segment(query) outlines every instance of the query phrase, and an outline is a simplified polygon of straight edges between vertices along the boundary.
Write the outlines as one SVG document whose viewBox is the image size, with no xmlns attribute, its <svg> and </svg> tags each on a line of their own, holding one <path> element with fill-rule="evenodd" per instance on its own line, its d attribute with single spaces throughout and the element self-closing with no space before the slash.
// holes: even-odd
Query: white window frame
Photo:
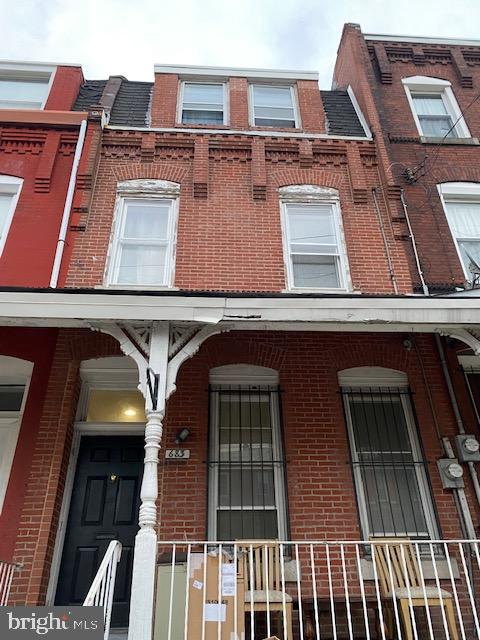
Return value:
<svg viewBox="0 0 480 640">
<path fill-rule="evenodd" d="M 225 385 L 227 389 L 230 385 L 236 387 L 262 385 L 279 386 L 279 376 L 277 371 L 265 367 L 239 364 L 220 366 L 210 370 L 210 384 L 216 386 Z M 286 484 L 283 466 L 274 463 L 273 467 L 275 495 L 275 503 L 277 515 L 278 540 L 287 540 L 288 531 L 286 497 Z M 207 524 L 208 540 L 217 541 L 217 510 L 219 493 L 218 478 L 218 467 L 210 466 L 208 480 L 208 520 Z M 279 460 L 282 452 L 284 457 L 281 429 L 279 399 L 278 395 L 271 394 L 270 407 L 272 423 L 272 451 L 274 460 Z M 218 424 L 218 397 L 213 397 L 210 406 L 209 458 L 213 455 L 215 460 L 219 460 L 218 445 L 218 437 L 219 433 Z"/>
<path fill-rule="evenodd" d="M 36 110 L 44 110 L 50 94 L 57 68 L 55 65 L 40 64 L 34 63 L 26 63 L 0 62 L 0 80 L 30 81 L 48 78 L 48 82 L 44 99 L 40 106 Z M 17 109 L 24 110 L 19 100 L 19 107 L 3 107 L 0 98 L 0 110 L 4 109 L 11 110 Z"/>
<path fill-rule="evenodd" d="M 457 238 L 454 231 L 448 212 L 447 204 L 449 201 L 459 203 L 463 202 L 468 203 L 474 202 L 480 204 L 480 183 L 459 182 L 439 183 L 437 187 L 444 212 L 457 253 L 466 281 L 471 282 L 473 279 L 473 274 L 469 272 L 464 264 L 460 249 L 459 242 L 463 238 Z M 478 239 L 480 243 L 480 235 Z"/>
<path fill-rule="evenodd" d="M 341 213 L 339 194 L 336 189 L 320 187 L 313 185 L 291 185 L 279 189 L 284 259 L 287 289 L 288 291 L 297 292 L 348 292 L 353 290 L 348 262 L 347 251 Z M 340 280 L 339 287 L 299 287 L 294 284 L 293 265 L 290 250 L 290 241 L 288 231 L 288 207 L 291 204 L 303 206 L 327 205 L 332 208 L 336 235 L 337 234 L 339 267 L 338 271 Z"/>
<path fill-rule="evenodd" d="M 293 130 L 301 128 L 301 123 L 298 102 L 297 89 L 295 84 L 290 84 L 259 82 L 253 82 L 249 84 L 249 118 L 250 126 L 262 129 L 275 130 L 276 126 L 259 125 L 255 124 L 255 113 L 254 90 L 255 86 L 264 87 L 266 86 L 274 88 L 290 88 L 290 91 L 294 116 L 295 126 L 286 128 L 279 126 L 278 129 L 288 129 Z"/>
<path fill-rule="evenodd" d="M 23 179 L 17 177 L 6 175 L 0 175 L 0 195 L 11 195 L 11 202 L 3 228 L 0 228 L 0 257 L 2 255 L 10 228 L 15 212 L 23 184 Z"/>
<path fill-rule="evenodd" d="M 178 219 L 180 184 L 161 180 L 138 179 L 122 182 L 117 185 L 117 194 L 111 238 L 108 249 L 104 282 L 104 286 L 111 288 L 155 290 L 169 289 L 173 287 L 175 267 L 177 227 Z M 156 285 L 139 283 L 131 284 L 124 284 L 116 282 L 116 277 L 119 267 L 119 249 L 121 237 L 125 222 L 128 203 L 134 201 L 139 202 L 170 201 L 170 207 L 167 233 L 168 237 L 168 249 L 166 253 L 165 276 L 165 282 Z"/>
<path fill-rule="evenodd" d="M 185 84 L 196 84 L 200 85 L 209 84 L 221 85 L 223 89 L 223 120 L 222 125 L 228 125 L 229 121 L 229 91 L 228 82 L 217 78 L 211 79 L 196 79 L 192 80 L 184 77 L 180 82 L 177 104 L 177 113 L 176 115 L 177 123 L 186 127 L 190 126 L 209 127 L 214 127 L 219 125 L 208 123 L 205 124 L 201 123 L 182 123 Z"/>
<path fill-rule="evenodd" d="M 14 357 L 0 355 L 0 385 L 16 385 L 24 387 L 24 391 L 21 406 L 19 410 L 10 412 L 0 411 L 0 430 L 8 430 L 9 435 L 3 461 L 0 465 L 0 515 L 2 511 L 9 481 L 21 426 L 24 411 L 28 395 L 33 368 L 33 363 L 25 360 Z"/>
<path fill-rule="evenodd" d="M 338 372 L 339 383 L 341 388 L 351 389 L 372 388 L 377 389 L 380 396 L 384 388 L 388 394 L 392 387 L 407 390 L 409 386 L 407 375 L 403 372 L 381 367 L 359 367 Z M 438 539 L 439 533 L 432 495 L 426 470 L 416 465 L 415 470 L 422 507 L 427 528 L 431 539 Z M 424 455 L 421 445 L 410 396 L 405 393 L 400 393 L 399 397 L 403 410 L 413 456 L 417 460 L 424 460 Z M 368 509 L 360 467 L 354 464 L 353 475 L 363 537 L 367 541 L 373 534 L 368 523 Z M 358 456 L 350 407 L 347 391 L 344 406 L 350 449 L 353 463 L 358 462 Z"/>
<path fill-rule="evenodd" d="M 415 108 L 412 93 L 420 93 L 431 94 L 437 96 L 441 96 L 447 112 L 452 120 L 452 124 L 455 123 L 454 128 L 457 138 L 463 139 L 471 137 L 469 130 L 453 92 L 450 82 L 442 79 L 424 76 L 414 76 L 401 79 L 402 81 L 415 123 L 420 136 L 427 139 L 437 139 L 425 135 L 422 130 L 421 124 Z"/>
</svg>

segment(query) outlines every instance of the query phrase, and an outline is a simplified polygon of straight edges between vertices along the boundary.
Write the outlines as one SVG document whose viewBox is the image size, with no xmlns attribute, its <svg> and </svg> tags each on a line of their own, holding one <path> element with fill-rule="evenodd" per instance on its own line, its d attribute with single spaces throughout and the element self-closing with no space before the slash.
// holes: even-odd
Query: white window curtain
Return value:
<svg viewBox="0 0 480 640">
<path fill-rule="evenodd" d="M 119 234 L 117 239 L 116 256 L 116 265 L 114 279 L 115 284 L 138 285 L 169 285 L 169 280 L 173 238 L 173 201 L 165 199 L 154 200 L 132 199 L 126 199 L 123 203 Z"/>
<path fill-rule="evenodd" d="M 187 124 L 223 124 L 224 118 L 224 84 L 193 83 L 185 82 L 183 88 L 182 123 Z"/>
<path fill-rule="evenodd" d="M 299 204 L 286 204 L 286 211 L 287 232 L 293 281 L 293 286 L 304 288 L 340 288 L 341 284 L 339 244 L 334 215 L 333 205 Z"/>
<path fill-rule="evenodd" d="M 438 137 L 457 137 L 455 128 L 452 128 L 453 120 L 446 107 L 442 93 L 428 95 L 412 93 L 413 103 L 421 125 L 422 131 L 425 136 Z"/>
<path fill-rule="evenodd" d="M 462 260 L 467 274 L 472 272 L 473 262 L 480 266 L 480 200 L 476 202 L 456 202 L 447 200 L 445 203 L 447 214 L 452 233 L 457 241 Z"/>
</svg>

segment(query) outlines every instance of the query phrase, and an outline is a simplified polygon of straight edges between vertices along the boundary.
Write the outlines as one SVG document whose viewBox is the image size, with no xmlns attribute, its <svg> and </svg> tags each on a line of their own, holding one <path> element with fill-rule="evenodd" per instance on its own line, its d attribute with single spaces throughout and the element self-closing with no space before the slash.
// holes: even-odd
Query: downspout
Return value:
<svg viewBox="0 0 480 640">
<path fill-rule="evenodd" d="M 439 333 L 434 334 L 437 349 L 441 363 L 443 373 L 450 400 L 454 413 L 459 433 L 464 434 L 465 430 L 452 382 L 441 339 Z M 404 190 L 401 189 L 400 195 L 414 255 L 415 262 L 424 295 L 429 296 L 430 293 L 423 274 L 415 239 L 409 216 L 407 207 L 404 196 Z M 460 488 L 456 490 L 455 495 L 457 506 L 462 514 L 467 536 L 475 538 L 475 531 L 464 489 Z M 478 504 L 480 505 L 480 484 L 476 470 L 473 462 L 469 462 L 468 465 Z M 437 424 L 437 435 L 440 437 L 443 448 L 447 457 L 453 458 L 454 454 L 448 438 L 442 437 L 438 430 Z M 433 398 L 429 395 L 431 404 L 433 409 Z M 424 371 L 423 373 L 426 385 L 428 385 Z"/>
<path fill-rule="evenodd" d="M 448 392 L 456 420 L 458 431 L 461 434 L 465 434 L 466 432 L 459 408 L 448 367 L 442 342 L 438 333 L 435 333 L 435 339 L 447 387 Z M 480 507 L 480 483 L 475 466 L 474 462 L 468 461 L 468 466 L 477 501 Z"/>
<path fill-rule="evenodd" d="M 65 202 L 56 250 L 53 265 L 49 287 L 56 288 L 58 283 L 58 279 L 64 250 L 74 193 L 77 174 L 86 134 L 87 124 L 87 120 L 82 120 L 77 141 L 71 173 Z"/>
</svg>

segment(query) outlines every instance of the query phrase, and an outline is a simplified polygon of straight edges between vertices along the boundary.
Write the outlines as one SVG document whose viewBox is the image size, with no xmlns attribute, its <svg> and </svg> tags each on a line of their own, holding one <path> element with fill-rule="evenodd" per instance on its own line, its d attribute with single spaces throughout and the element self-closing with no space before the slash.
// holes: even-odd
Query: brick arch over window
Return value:
<svg viewBox="0 0 480 640">
<path fill-rule="evenodd" d="M 443 167 L 435 170 L 435 177 L 437 185 L 450 182 L 465 182 L 480 183 L 480 169 L 474 166 L 461 166 L 463 167 L 453 166 L 447 167 Z"/>
<path fill-rule="evenodd" d="M 313 185 L 333 188 L 339 190 L 344 184 L 344 178 L 342 175 L 328 171 L 313 169 L 290 168 L 292 169 L 284 169 L 274 172 L 272 176 L 272 183 L 276 188 L 292 185 Z"/>
<path fill-rule="evenodd" d="M 117 165 L 113 168 L 113 172 L 118 182 L 137 179 L 158 179 L 181 183 L 185 181 L 188 171 L 186 167 L 172 163 L 130 163 Z"/>
<path fill-rule="evenodd" d="M 238 364 L 240 363 L 264 367 L 279 371 L 282 367 L 286 354 L 285 350 L 276 346 L 262 342 L 257 338 L 242 338 L 232 341 L 231 335 L 227 335 L 215 336 L 204 344 L 202 348 L 202 353 L 205 357 L 207 365 L 209 369 L 225 365 Z"/>
</svg>

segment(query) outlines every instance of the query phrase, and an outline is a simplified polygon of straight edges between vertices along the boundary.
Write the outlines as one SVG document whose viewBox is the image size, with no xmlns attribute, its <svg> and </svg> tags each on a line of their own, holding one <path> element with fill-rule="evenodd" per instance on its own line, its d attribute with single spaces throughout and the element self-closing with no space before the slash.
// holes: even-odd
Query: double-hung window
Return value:
<svg viewBox="0 0 480 640">
<path fill-rule="evenodd" d="M 351 449 L 351 458 L 364 538 L 371 536 L 425 538 L 437 535 L 435 518 L 425 462 L 418 437 L 406 376 L 399 372 L 378 368 L 362 370 L 359 375 L 355 369 L 339 373 Z"/>
<path fill-rule="evenodd" d="M 284 472 L 285 466 L 280 428 L 278 376 L 274 371 L 244 365 L 228 366 L 214 369 L 211 376 L 209 471 L 209 539 L 225 540 L 248 539 L 285 539 L 286 532 Z M 242 373 L 245 369 L 248 373 L 235 378 L 235 373 Z M 221 370 L 227 370 L 227 375 Z"/>
<path fill-rule="evenodd" d="M 426 138 L 464 138 L 470 135 L 452 90 L 449 82 L 440 79 L 419 76 L 402 79 L 412 111 L 415 122 L 420 135 Z"/>
<path fill-rule="evenodd" d="M 43 109 L 47 100 L 55 70 L 55 66 L 49 66 L 33 63 L 2 63 L 0 66 L 0 109 Z"/>
<path fill-rule="evenodd" d="M 190 82 L 185 81 L 182 85 L 181 114 L 181 122 L 184 124 L 222 125 L 226 123 L 225 102 L 225 84 L 221 83 L 212 83 Z"/>
<path fill-rule="evenodd" d="M 22 179 L 10 176 L 0 175 L 0 256 L 4 247 L 13 217 L 23 181 Z"/>
<path fill-rule="evenodd" d="M 470 281 L 477 277 L 480 270 L 480 185 L 473 183 L 445 183 L 438 186 L 449 225 L 464 271 L 466 279 Z"/>
<path fill-rule="evenodd" d="M 285 252 L 289 289 L 348 289 L 347 266 L 338 200 L 335 196 L 314 198 L 303 202 L 295 200 L 289 201 L 282 198 L 282 193 L 287 196 L 288 187 L 281 190 Z"/>
<path fill-rule="evenodd" d="M 162 181 L 138 181 L 134 180 L 119 184 L 119 195 L 110 254 L 108 273 L 108 283 L 113 285 L 167 287 L 172 285 L 175 245 L 176 225 L 178 198 L 165 195 L 170 193 L 174 196 L 178 193 L 179 185 Z M 165 197 L 160 196 L 163 189 Z"/>
<path fill-rule="evenodd" d="M 284 128 L 294 128 L 299 126 L 295 98 L 294 88 L 291 86 L 275 86 L 258 84 L 260 85 L 251 85 L 252 123 L 257 126 L 264 126 Z"/>
</svg>

